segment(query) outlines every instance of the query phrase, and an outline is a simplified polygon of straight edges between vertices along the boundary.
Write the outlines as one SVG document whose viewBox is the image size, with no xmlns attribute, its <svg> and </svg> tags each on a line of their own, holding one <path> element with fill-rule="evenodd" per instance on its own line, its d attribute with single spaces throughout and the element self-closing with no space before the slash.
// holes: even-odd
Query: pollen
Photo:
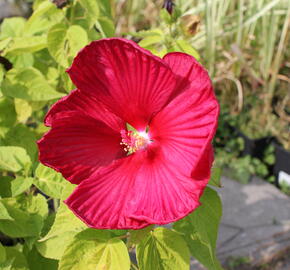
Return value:
<svg viewBox="0 0 290 270">
<path fill-rule="evenodd" d="M 139 150 L 144 149 L 153 141 L 151 140 L 150 139 L 149 134 L 145 131 L 139 131 L 123 130 L 122 129 L 121 134 L 122 139 L 120 144 L 124 146 L 124 150 L 129 154 L 131 154 Z"/>
</svg>

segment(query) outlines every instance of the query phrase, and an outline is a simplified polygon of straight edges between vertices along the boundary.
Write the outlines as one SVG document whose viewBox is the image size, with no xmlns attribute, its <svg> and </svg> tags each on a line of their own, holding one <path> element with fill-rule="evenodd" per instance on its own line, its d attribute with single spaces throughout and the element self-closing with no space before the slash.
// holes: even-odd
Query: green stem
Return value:
<svg viewBox="0 0 290 270">
<path fill-rule="evenodd" d="M 135 265 L 132 261 L 131 263 L 131 268 L 135 270 L 139 270 L 139 269 L 136 264 Z"/>
</svg>

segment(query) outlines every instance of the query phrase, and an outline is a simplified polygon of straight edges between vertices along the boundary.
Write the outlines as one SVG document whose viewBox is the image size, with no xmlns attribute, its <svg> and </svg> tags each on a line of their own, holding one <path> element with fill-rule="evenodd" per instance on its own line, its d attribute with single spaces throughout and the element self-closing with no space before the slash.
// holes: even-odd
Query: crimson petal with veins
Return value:
<svg viewBox="0 0 290 270">
<path fill-rule="evenodd" d="M 120 133 L 111 128 L 103 122 L 94 118 L 81 114 L 76 111 L 65 111 L 60 113 L 53 119 L 51 130 L 38 142 L 39 152 L 39 158 L 42 163 L 62 173 L 65 178 L 74 184 L 78 184 L 89 176 L 100 167 L 109 165 L 112 161 L 126 155 L 120 144 Z"/>
<path fill-rule="evenodd" d="M 91 227 L 115 229 L 139 229 L 152 224 L 164 224 L 178 220 L 193 211 L 199 204 L 199 199 L 209 180 L 213 157 L 212 140 L 216 130 L 219 111 L 219 107 L 213 91 L 210 79 L 205 69 L 191 56 L 181 53 L 171 53 L 161 59 L 142 49 L 131 41 L 113 38 L 93 42 L 82 50 L 75 59 L 72 66 L 68 71 L 73 81 L 79 89 L 53 106 L 46 118 L 46 124 L 52 128 L 39 143 L 40 159 L 43 163 L 60 171 L 69 181 L 79 184 L 66 202 L 72 211 Z M 126 132 L 125 127 L 126 122 L 143 132 L 149 125 L 148 142 L 145 146 L 132 147 L 132 155 L 126 156 L 120 145 L 122 132 Z M 139 139 L 138 132 L 133 139 Z"/>
<path fill-rule="evenodd" d="M 93 42 L 84 48 L 77 56 L 74 60 L 72 66 L 68 70 L 69 75 L 76 86 L 83 91 L 95 96 L 100 101 L 111 111 L 125 121 L 129 123 L 137 129 L 141 129 L 145 127 L 154 115 L 163 108 L 168 101 L 174 89 L 176 80 L 170 69 L 160 58 L 153 56 L 150 52 L 143 49 L 138 46 L 133 42 L 124 39 L 112 38 Z"/>
</svg>

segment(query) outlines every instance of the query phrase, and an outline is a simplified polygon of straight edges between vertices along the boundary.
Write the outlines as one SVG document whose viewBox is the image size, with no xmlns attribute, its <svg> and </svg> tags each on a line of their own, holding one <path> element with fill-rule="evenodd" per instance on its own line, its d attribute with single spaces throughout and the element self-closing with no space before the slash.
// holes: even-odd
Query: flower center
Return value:
<svg viewBox="0 0 290 270">
<path fill-rule="evenodd" d="M 148 133 L 144 131 L 139 132 L 141 131 L 122 130 L 121 133 L 122 140 L 120 144 L 124 146 L 124 150 L 129 154 L 131 154 L 141 149 L 145 149 L 152 141 L 151 141 Z"/>
</svg>

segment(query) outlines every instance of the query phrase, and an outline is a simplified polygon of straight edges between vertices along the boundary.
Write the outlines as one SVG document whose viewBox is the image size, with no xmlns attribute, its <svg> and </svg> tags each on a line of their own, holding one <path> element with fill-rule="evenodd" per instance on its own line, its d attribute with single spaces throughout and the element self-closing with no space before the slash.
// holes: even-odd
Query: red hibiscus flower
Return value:
<svg viewBox="0 0 290 270">
<path fill-rule="evenodd" d="M 153 224 L 164 224 L 176 221 L 192 212 L 199 204 L 199 199 L 210 177 L 210 170 L 213 160 L 213 153 L 211 142 L 216 131 L 219 107 L 213 91 L 210 79 L 205 69 L 192 57 L 183 53 L 169 53 L 162 59 L 141 48 L 133 42 L 119 38 L 111 38 L 93 42 L 79 52 L 68 71 L 73 82 L 78 88 L 52 106 L 45 119 L 45 124 L 52 129 L 38 142 L 40 153 L 40 162 L 62 173 L 65 178 L 78 186 L 65 202 L 72 211 L 89 226 L 101 229 L 138 229 Z M 135 132 L 127 129 L 128 124 L 135 128 Z"/>
</svg>

